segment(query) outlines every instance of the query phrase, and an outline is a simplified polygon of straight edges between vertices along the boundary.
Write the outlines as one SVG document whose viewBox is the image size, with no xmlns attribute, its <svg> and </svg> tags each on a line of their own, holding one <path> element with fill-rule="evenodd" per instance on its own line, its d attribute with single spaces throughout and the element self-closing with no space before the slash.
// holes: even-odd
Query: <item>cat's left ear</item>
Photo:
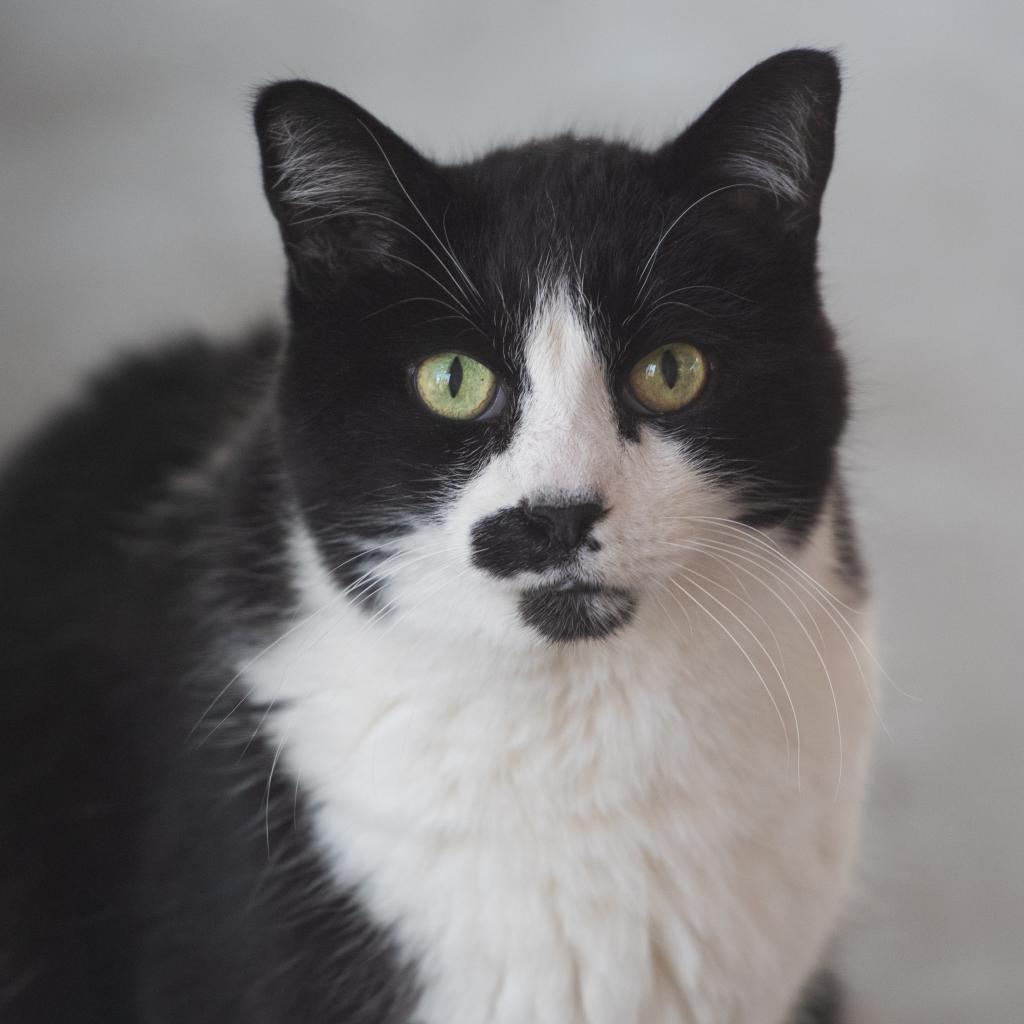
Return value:
<svg viewBox="0 0 1024 1024">
<path fill-rule="evenodd" d="M 792 50 L 773 56 L 750 70 L 725 91 L 697 121 L 656 155 L 668 188 L 692 190 L 695 200 L 733 208 L 738 215 L 753 218 L 764 225 L 812 242 L 818 228 L 820 205 L 833 161 L 835 126 L 840 90 L 839 65 L 831 53 L 813 50 Z"/>
<path fill-rule="evenodd" d="M 407 251 L 423 225 L 416 220 L 429 214 L 430 205 L 445 196 L 446 186 L 432 163 L 360 106 L 334 90 L 310 81 L 281 81 L 262 90 L 255 105 L 254 119 L 261 152 L 265 193 L 279 225 L 295 281 L 304 284 L 315 277 L 339 283 L 360 270 L 417 255 Z"/>
</svg>

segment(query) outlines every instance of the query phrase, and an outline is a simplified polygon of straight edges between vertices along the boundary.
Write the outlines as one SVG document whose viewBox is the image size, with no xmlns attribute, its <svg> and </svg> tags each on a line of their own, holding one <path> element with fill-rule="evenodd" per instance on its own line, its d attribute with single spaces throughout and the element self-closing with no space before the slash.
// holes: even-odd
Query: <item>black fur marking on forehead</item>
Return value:
<svg viewBox="0 0 1024 1024">
<path fill-rule="evenodd" d="M 565 286 L 604 360 L 623 437 L 637 439 L 645 425 L 681 440 L 709 471 L 740 495 L 751 525 L 787 524 L 796 538 L 815 521 L 834 472 L 834 450 L 846 418 L 845 373 L 818 296 L 815 255 L 820 203 L 830 169 L 839 85 L 835 62 L 828 54 L 795 50 L 768 60 L 743 76 L 685 132 L 655 152 L 568 135 L 501 149 L 472 162 L 445 167 L 426 159 L 366 111 L 331 90 L 308 83 L 281 83 L 263 92 L 256 110 L 267 192 L 289 257 L 292 334 L 281 386 L 281 429 L 298 493 L 323 546 L 329 533 L 404 516 L 407 524 L 431 516 L 514 435 L 525 392 L 524 347 L 540 296 Z M 491 367 L 503 380 L 510 398 L 505 414 L 488 422 L 443 422 L 409 400 L 409 367 L 437 351 L 463 352 Z M 699 399 L 674 415 L 644 418 L 621 399 L 631 365 L 671 340 L 699 346 L 712 371 Z"/>
</svg>

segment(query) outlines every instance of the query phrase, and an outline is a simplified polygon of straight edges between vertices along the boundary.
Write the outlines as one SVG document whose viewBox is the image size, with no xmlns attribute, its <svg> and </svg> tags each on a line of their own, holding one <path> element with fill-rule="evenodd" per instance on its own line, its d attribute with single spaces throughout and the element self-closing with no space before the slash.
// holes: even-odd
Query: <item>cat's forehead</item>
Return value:
<svg viewBox="0 0 1024 1024">
<path fill-rule="evenodd" d="M 650 168 L 650 156 L 622 144 L 565 136 L 498 151 L 472 164 L 453 169 L 455 204 L 464 203 L 462 223 L 454 206 L 451 211 L 452 230 L 472 257 L 505 286 L 519 280 L 534 293 L 549 291 L 553 278 L 572 277 L 580 290 L 607 291 L 636 280 L 665 219 L 667 203 Z"/>
<path fill-rule="evenodd" d="M 643 189 L 645 182 L 653 190 L 655 178 L 650 174 L 651 156 L 624 143 L 562 135 L 495 150 L 477 160 L 451 169 L 456 176 L 496 203 L 507 200 L 542 213 L 554 203 L 558 214 L 570 214 L 574 207 L 585 208 L 604 191 L 632 192 Z"/>
</svg>

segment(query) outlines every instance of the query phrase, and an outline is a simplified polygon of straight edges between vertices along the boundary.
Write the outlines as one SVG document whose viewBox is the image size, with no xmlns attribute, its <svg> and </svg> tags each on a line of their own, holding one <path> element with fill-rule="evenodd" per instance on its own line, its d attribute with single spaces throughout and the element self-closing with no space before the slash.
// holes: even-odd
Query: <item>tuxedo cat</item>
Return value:
<svg viewBox="0 0 1024 1024">
<path fill-rule="evenodd" d="M 784 52 L 746 73 L 682 134 L 653 152 L 571 134 L 508 148 L 451 167 L 428 160 L 352 101 L 323 86 L 292 80 L 263 90 L 254 109 L 266 192 L 287 252 L 289 332 L 223 348 L 195 339 L 120 363 L 12 458 L 0 494 L 3 722 L 0 726 L 0 1016 L 4 1022 L 201 1024 L 771 1024 L 833 1020 L 837 1000 L 829 984 L 799 997 L 821 960 L 844 900 L 862 796 L 874 684 L 863 585 L 835 456 L 847 413 L 845 370 L 817 290 L 816 233 L 831 162 L 840 78 L 828 53 Z"/>
</svg>

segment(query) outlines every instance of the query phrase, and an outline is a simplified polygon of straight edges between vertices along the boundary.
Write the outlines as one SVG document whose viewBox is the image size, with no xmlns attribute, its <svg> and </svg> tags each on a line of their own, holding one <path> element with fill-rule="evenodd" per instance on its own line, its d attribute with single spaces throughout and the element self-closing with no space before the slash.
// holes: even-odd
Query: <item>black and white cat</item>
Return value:
<svg viewBox="0 0 1024 1024">
<path fill-rule="evenodd" d="M 570 135 L 501 150 L 457 167 L 430 162 L 354 103 L 321 85 L 286 81 L 263 90 L 255 110 L 266 188 L 288 254 L 290 335 L 223 349 L 195 340 L 120 364 L 12 459 L 0 501 L 3 698 L 0 848 L 0 1016 L 5 1023 L 758 1024 L 832 1018 L 831 996 L 796 1010 L 843 905 L 862 794 L 874 682 L 864 641 L 864 594 L 835 457 L 847 412 L 844 367 L 817 293 L 815 233 L 832 157 L 839 74 L 829 54 L 792 50 L 753 68 L 684 133 L 655 152 Z"/>
</svg>

